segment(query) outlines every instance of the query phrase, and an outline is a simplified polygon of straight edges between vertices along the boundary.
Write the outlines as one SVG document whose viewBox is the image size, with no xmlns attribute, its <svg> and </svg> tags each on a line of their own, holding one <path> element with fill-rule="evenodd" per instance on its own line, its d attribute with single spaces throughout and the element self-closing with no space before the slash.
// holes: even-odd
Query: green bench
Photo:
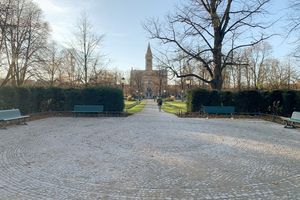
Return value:
<svg viewBox="0 0 300 200">
<path fill-rule="evenodd" d="M 300 123 L 300 112 L 294 111 L 292 114 L 291 118 L 281 117 L 281 118 L 285 123 L 285 128 L 286 128 L 290 127 L 295 128 L 294 124 L 296 123 Z"/>
<path fill-rule="evenodd" d="M 75 105 L 74 108 L 73 112 L 75 115 L 76 117 L 79 114 L 90 114 L 88 113 L 94 114 L 98 114 L 104 112 L 104 106 L 102 105 Z"/>
<path fill-rule="evenodd" d="M 1 128 L 5 129 L 7 125 L 8 122 L 11 121 L 16 120 L 17 122 L 17 124 L 26 124 L 26 119 L 27 119 L 31 116 L 22 116 L 19 109 L 11 109 L 9 110 L 0 110 L 0 124 Z"/>
<path fill-rule="evenodd" d="M 203 113 L 210 114 L 230 114 L 231 116 L 232 117 L 235 111 L 235 107 L 233 106 L 203 106 L 202 111 Z"/>
</svg>

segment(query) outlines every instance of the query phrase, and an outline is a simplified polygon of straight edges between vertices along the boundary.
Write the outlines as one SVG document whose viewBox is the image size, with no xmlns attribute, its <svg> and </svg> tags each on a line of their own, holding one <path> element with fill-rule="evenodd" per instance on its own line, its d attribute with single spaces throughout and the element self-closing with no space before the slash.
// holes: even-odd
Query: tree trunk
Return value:
<svg viewBox="0 0 300 200">
<path fill-rule="evenodd" d="M 218 91 L 222 90 L 223 80 L 222 73 L 218 71 L 217 73 L 215 69 L 215 76 L 210 85 L 212 89 L 216 90 L 220 90 Z"/>
<path fill-rule="evenodd" d="M 215 27 L 214 30 L 215 41 L 214 41 L 213 60 L 215 65 L 214 68 L 214 77 L 211 83 L 211 88 L 217 90 L 221 90 L 222 88 L 223 83 L 222 68 L 222 43 L 221 30 L 218 28 L 220 27 Z"/>
</svg>

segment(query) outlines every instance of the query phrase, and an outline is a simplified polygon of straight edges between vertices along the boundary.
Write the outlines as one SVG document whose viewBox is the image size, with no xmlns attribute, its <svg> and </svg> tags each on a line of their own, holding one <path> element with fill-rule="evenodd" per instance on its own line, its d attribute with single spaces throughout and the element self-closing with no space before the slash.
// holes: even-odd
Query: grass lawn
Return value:
<svg viewBox="0 0 300 200">
<path fill-rule="evenodd" d="M 183 113 L 187 112 L 186 102 L 176 101 L 172 101 L 174 102 L 164 102 L 162 108 L 165 112 L 167 112 L 175 114 L 179 113 L 181 111 Z"/>
<path fill-rule="evenodd" d="M 124 101 L 125 105 L 125 109 L 126 109 L 130 107 L 134 104 L 138 102 L 136 101 L 128 101 L 126 100 Z"/>
<path fill-rule="evenodd" d="M 141 101 L 140 103 L 133 107 L 129 109 L 126 109 L 131 106 L 131 105 L 136 103 L 134 100 L 133 104 L 131 100 L 131 102 L 126 102 L 125 100 L 125 108 L 128 113 L 133 114 L 139 112 L 144 108 L 146 103 L 144 102 L 146 101 Z"/>
</svg>

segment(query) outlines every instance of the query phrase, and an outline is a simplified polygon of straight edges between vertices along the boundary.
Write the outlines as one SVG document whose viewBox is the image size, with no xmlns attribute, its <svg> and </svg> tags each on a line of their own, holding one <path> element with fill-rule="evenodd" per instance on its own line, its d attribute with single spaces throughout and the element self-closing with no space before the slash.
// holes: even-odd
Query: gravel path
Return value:
<svg viewBox="0 0 300 200">
<path fill-rule="evenodd" d="M 0 130 L 0 199 L 79 199 L 254 199 L 300 199 L 300 134 L 299 130 L 284 129 L 282 125 L 258 120 L 204 119 L 182 119 L 163 112 L 159 112 L 153 101 L 148 101 L 147 105 L 141 113 L 125 118 L 51 118 L 31 122 L 26 126 L 12 126 L 5 130 Z"/>
</svg>

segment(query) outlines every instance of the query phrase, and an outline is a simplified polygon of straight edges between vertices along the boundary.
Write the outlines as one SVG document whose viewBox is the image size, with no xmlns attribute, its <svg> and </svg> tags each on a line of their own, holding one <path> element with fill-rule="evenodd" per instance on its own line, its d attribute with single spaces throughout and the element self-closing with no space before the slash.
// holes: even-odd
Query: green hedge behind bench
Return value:
<svg viewBox="0 0 300 200">
<path fill-rule="evenodd" d="M 193 89 L 188 91 L 187 100 L 187 106 L 188 112 L 199 112 L 202 106 L 235 106 L 237 113 L 264 113 L 269 114 L 273 113 L 272 109 L 274 102 L 279 102 L 278 114 L 282 116 L 290 116 L 294 110 L 300 111 L 300 91 L 292 90 L 285 90 L 263 91 L 252 90 L 246 91 L 235 92 L 227 91 L 213 91 L 201 89 Z"/>
<path fill-rule="evenodd" d="M 0 89 L 0 109 L 4 109 L 19 108 L 23 114 L 27 114 L 34 113 L 50 111 L 72 111 L 75 105 L 104 105 L 104 111 L 113 112 L 122 112 L 124 108 L 123 94 L 121 90 L 116 88 L 104 87 L 95 87 L 79 89 L 71 88 L 72 89 L 52 88 L 44 88 L 40 87 L 24 88 L 4 87 Z"/>
</svg>

